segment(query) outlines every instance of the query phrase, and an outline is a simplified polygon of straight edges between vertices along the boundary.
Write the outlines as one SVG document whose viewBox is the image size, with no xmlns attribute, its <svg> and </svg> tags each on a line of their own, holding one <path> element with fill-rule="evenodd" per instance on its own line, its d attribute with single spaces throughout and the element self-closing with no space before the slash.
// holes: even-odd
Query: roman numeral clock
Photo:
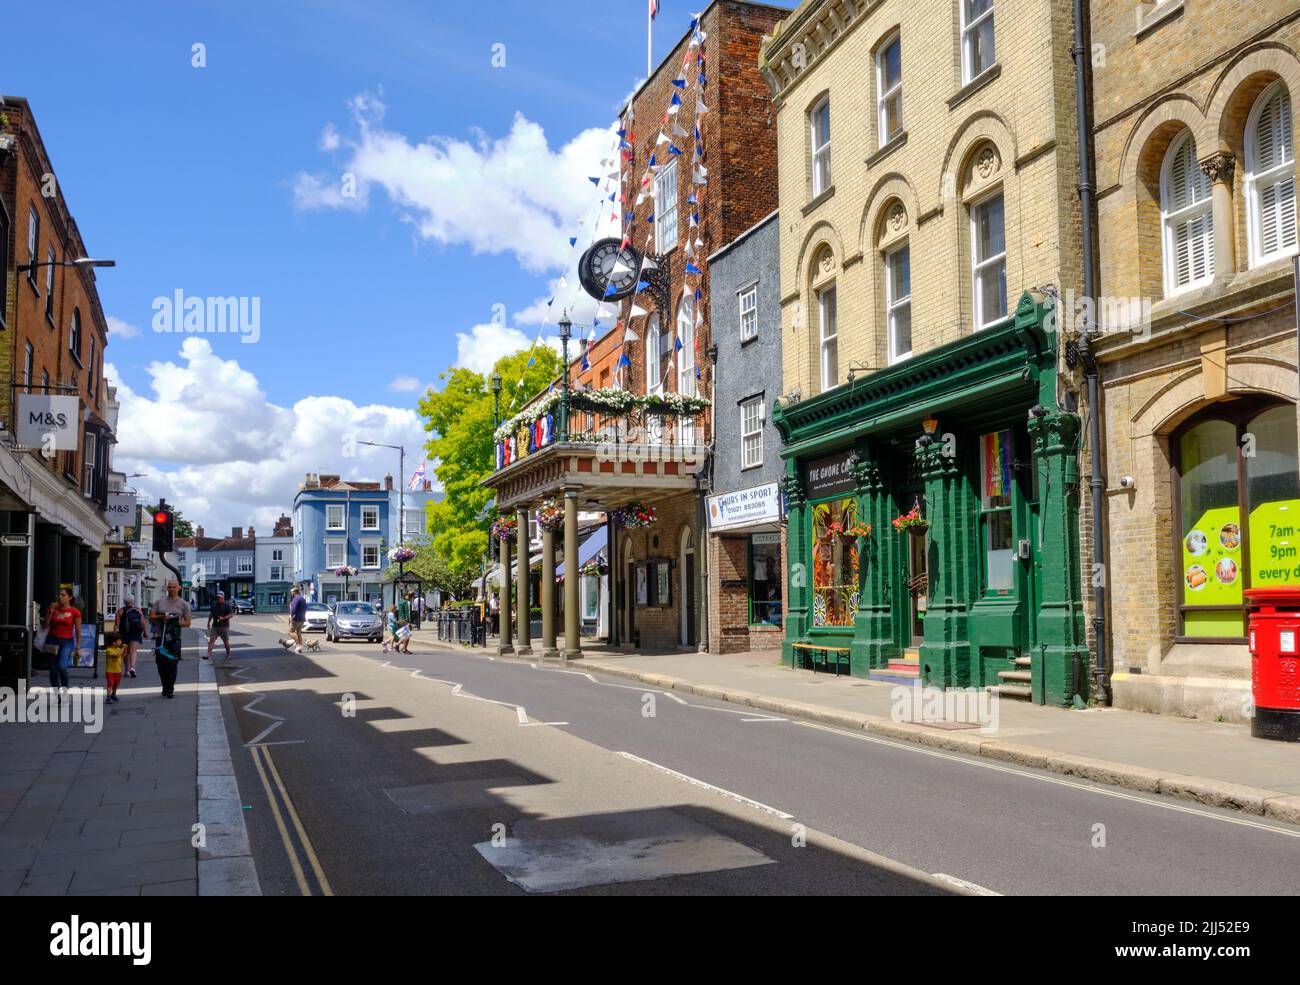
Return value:
<svg viewBox="0 0 1300 985">
<path fill-rule="evenodd" d="M 590 296 L 599 301 L 619 301 L 635 294 L 638 282 L 645 281 L 649 286 L 648 290 L 660 312 L 669 309 L 669 280 L 663 258 L 654 254 L 643 253 L 630 245 L 624 246 L 619 238 L 604 238 L 593 243 L 583 254 L 578 263 L 578 272 L 581 285 Z M 623 269 L 615 270 L 620 261 Z"/>
</svg>

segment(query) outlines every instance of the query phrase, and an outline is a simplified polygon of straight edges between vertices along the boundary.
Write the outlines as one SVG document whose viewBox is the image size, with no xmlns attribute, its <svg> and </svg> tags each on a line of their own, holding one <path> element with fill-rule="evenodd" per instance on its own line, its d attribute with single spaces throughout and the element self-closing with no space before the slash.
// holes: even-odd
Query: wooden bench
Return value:
<svg viewBox="0 0 1300 985">
<path fill-rule="evenodd" d="M 818 660 L 816 655 L 821 654 L 821 662 L 829 667 L 830 661 L 830 654 L 835 654 L 835 672 L 838 677 L 841 658 L 841 654 L 847 667 L 849 660 L 850 649 L 846 647 L 831 646 L 809 643 L 795 643 L 792 647 L 799 662 L 798 666 L 802 667 L 801 653 L 807 653 L 812 670 L 816 673 Z"/>
</svg>

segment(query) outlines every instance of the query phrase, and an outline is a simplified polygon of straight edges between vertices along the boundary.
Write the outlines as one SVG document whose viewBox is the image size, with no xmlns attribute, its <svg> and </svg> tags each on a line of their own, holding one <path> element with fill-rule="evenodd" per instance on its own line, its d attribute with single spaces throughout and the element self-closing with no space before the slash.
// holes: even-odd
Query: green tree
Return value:
<svg viewBox="0 0 1300 985">
<path fill-rule="evenodd" d="M 192 523 L 183 517 L 181 511 L 173 506 L 169 505 L 174 517 L 174 536 L 177 538 L 189 538 L 195 535 Z M 157 504 L 146 505 L 146 510 L 151 513 L 157 509 Z"/>
<path fill-rule="evenodd" d="M 417 543 L 410 545 L 416 554 L 415 558 L 405 563 L 404 570 L 416 574 L 423 580 L 426 592 L 437 588 L 457 599 L 472 595 L 477 579 L 481 574 L 480 567 L 476 566 L 471 570 L 453 567 L 445 556 L 438 551 L 432 540 L 426 538 Z M 387 573 L 391 576 L 397 574 L 397 565 L 392 565 Z"/>
<path fill-rule="evenodd" d="M 453 368 L 441 374 L 442 389 L 428 391 L 418 405 L 430 438 L 425 446 L 444 491 L 444 499 L 427 505 L 428 529 L 432 534 L 432 549 L 445 565 L 448 578 L 476 580 L 481 573 L 481 563 L 488 546 L 488 529 L 493 493 L 481 484 L 493 469 L 493 397 L 488 377 L 465 368 Z M 530 355 L 527 349 L 499 359 L 493 368 L 502 378 L 500 412 L 502 421 L 522 409 L 526 403 L 560 377 L 560 358 L 550 346 L 537 346 Z"/>
</svg>

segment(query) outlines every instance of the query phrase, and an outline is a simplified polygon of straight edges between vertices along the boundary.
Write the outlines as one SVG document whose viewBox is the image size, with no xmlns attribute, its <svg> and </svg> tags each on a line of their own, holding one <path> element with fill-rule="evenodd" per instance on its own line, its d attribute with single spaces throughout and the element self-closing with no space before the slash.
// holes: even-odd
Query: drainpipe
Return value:
<svg viewBox="0 0 1300 985">
<path fill-rule="evenodd" d="M 1099 368 L 1091 349 L 1093 331 L 1092 314 L 1096 309 L 1094 193 L 1088 90 L 1091 45 L 1089 25 L 1085 22 L 1083 0 L 1073 0 L 1073 24 L 1075 39 L 1072 54 L 1075 63 L 1078 136 L 1079 195 L 1081 210 L 1083 292 L 1086 300 L 1084 328 L 1079 341 L 1080 354 L 1084 364 L 1089 418 L 1090 482 L 1094 565 L 1100 564 L 1105 573 L 1105 554 L 1103 514 L 1105 482 L 1102 471 L 1099 399 Z M 1100 703 L 1108 703 L 1104 578 L 1094 580 L 1094 615 L 1093 620 L 1095 643 L 1094 667 L 1095 695 Z"/>
</svg>

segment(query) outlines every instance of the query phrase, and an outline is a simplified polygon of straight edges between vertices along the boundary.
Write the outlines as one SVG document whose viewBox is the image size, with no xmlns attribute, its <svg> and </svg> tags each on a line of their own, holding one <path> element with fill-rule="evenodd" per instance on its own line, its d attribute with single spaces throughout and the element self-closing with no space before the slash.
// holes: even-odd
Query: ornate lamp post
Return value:
<svg viewBox="0 0 1300 985">
<path fill-rule="evenodd" d="M 502 381 L 501 375 L 495 371 L 491 378 L 491 388 L 493 395 L 494 417 L 494 431 L 500 425 L 499 403 Z"/>
<path fill-rule="evenodd" d="M 572 324 L 567 315 L 566 308 L 558 325 L 560 338 L 562 345 L 562 369 L 563 373 L 561 403 L 562 409 L 560 431 L 560 441 L 567 441 L 569 434 L 569 415 L 568 411 L 569 397 L 569 368 L 568 343 L 571 337 Z"/>
</svg>

